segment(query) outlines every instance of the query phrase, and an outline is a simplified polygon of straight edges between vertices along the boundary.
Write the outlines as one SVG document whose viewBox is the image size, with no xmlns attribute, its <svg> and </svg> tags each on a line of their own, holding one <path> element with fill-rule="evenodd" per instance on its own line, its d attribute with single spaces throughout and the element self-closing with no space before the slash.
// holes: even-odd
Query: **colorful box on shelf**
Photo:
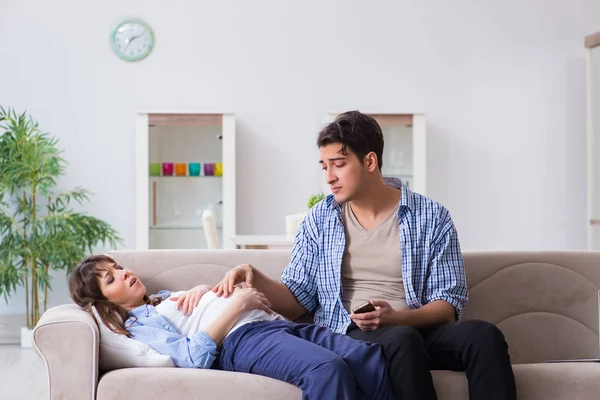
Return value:
<svg viewBox="0 0 600 400">
<path fill-rule="evenodd" d="M 149 172 L 150 176 L 160 176 L 161 174 L 161 164 L 159 163 L 150 163 L 149 166 Z"/>
<path fill-rule="evenodd" d="M 175 166 L 175 175 L 178 176 L 186 176 L 187 174 L 187 164 L 183 163 L 176 163 Z"/>
<path fill-rule="evenodd" d="M 214 164 L 214 175 L 217 176 L 222 176 L 223 172 L 223 166 L 222 162 L 218 162 Z"/>
<path fill-rule="evenodd" d="M 162 168 L 163 176 L 171 176 L 173 175 L 174 165 L 172 162 L 163 162 L 162 164 Z"/>
<path fill-rule="evenodd" d="M 189 175 L 192 176 L 200 176 L 201 168 L 201 163 L 190 162 L 188 165 L 189 169 Z"/>
</svg>

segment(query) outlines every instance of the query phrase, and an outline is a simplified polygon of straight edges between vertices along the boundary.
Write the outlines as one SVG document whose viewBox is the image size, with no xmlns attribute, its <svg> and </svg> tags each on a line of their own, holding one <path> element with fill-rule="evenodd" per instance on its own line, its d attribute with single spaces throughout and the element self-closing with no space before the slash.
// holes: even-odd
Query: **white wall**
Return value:
<svg viewBox="0 0 600 400">
<path fill-rule="evenodd" d="M 585 54 L 582 37 L 600 29 L 600 3 L 596 0 L 546 0 L 318 1 L 290 2 L 274 0 L 162 1 L 157 0 L 88 2 L 3 0 L 0 5 L 0 104 L 30 111 L 46 130 L 57 135 L 71 165 L 61 185 L 66 189 L 81 184 L 96 194 L 88 212 L 112 223 L 131 247 L 134 242 L 134 119 L 136 110 L 196 110 L 236 112 L 238 119 L 238 233 L 283 233 L 285 214 L 304 210 L 307 196 L 319 188 L 315 137 L 324 115 L 330 111 L 358 109 L 386 112 L 423 112 L 428 116 L 430 195 L 451 209 L 464 249 L 534 249 L 581 248 L 585 247 Z M 111 27 L 126 16 L 141 17 L 153 27 L 157 45 L 149 58 L 139 63 L 124 63 L 112 54 L 108 40 Z M 68 299 L 61 279 L 52 298 L 52 304 Z M 0 313 L 22 312 L 18 300 L 8 308 L 0 300 Z"/>
</svg>

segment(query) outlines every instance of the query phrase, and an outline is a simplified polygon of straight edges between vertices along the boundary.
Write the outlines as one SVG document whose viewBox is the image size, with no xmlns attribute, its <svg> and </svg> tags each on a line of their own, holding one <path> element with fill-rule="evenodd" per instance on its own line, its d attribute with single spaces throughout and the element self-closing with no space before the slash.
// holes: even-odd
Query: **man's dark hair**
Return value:
<svg viewBox="0 0 600 400">
<path fill-rule="evenodd" d="M 361 163 L 363 159 L 368 153 L 373 152 L 377 155 L 379 171 L 382 167 L 382 160 L 384 144 L 384 140 L 381 128 L 374 118 L 358 111 L 349 111 L 338 115 L 335 120 L 324 127 L 318 135 L 317 144 L 319 148 L 331 144 L 338 143 L 342 144 L 341 153 L 347 155 L 347 148 L 357 155 Z"/>
</svg>

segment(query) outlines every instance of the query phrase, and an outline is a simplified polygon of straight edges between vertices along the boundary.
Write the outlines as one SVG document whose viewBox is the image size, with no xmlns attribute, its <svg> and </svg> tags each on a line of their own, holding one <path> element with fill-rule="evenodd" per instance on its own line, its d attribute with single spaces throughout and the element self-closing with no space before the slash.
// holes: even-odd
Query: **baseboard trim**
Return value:
<svg viewBox="0 0 600 400">
<path fill-rule="evenodd" d="M 20 344 L 20 333 L 21 327 L 26 325 L 26 315 L 0 315 L 0 345 L 13 344 Z"/>
</svg>

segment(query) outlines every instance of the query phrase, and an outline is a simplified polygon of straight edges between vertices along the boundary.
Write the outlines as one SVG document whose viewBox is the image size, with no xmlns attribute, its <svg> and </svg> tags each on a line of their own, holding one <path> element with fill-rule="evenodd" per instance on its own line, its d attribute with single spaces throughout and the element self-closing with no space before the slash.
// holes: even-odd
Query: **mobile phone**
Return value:
<svg viewBox="0 0 600 400">
<path fill-rule="evenodd" d="M 351 310 L 355 314 L 365 313 L 375 311 L 375 308 L 370 302 L 366 302 Z"/>
</svg>

